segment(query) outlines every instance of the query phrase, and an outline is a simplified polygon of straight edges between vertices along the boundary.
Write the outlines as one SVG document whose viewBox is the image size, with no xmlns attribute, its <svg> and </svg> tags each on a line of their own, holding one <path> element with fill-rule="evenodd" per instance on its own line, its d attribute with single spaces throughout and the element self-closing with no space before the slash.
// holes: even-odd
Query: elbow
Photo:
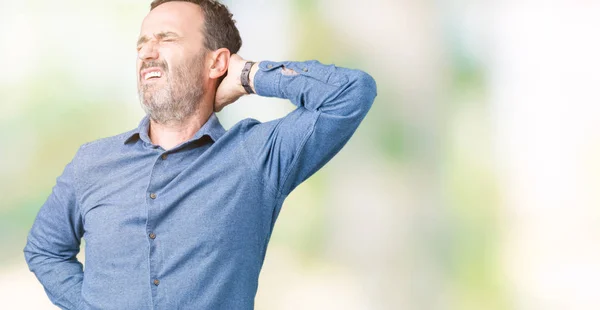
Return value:
<svg viewBox="0 0 600 310">
<path fill-rule="evenodd" d="M 327 81 L 332 91 L 326 93 L 326 97 L 322 99 L 323 104 L 317 109 L 321 112 L 343 119 L 347 122 L 355 122 L 357 126 L 367 114 L 371 107 L 377 94 L 377 88 L 375 80 L 371 75 L 361 70 L 335 67 L 337 68 Z"/>
<path fill-rule="evenodd" d="M 35 265 L 35 259 L 38 255 L 38 251 L 36 250 L 34 245 L 32 244 L 30 240 L 28 240 L 23 250 L 25 260 L 31 272 L 33 269 Z"/>
<path fill-rule="evenodd" d="M 374 100 L 377 95 L 377 87 L 375 79 L 367 73 L 363 71 L 357 70 L 357 76 L 355 82 L 357 86 L 360 90 L 360 94 L 361 98 L 371 106 Z"/>
<path fill-rule="evenodd" d="M 377 86 L 374 78 L 366 72 L 359 70 L 351 70 L 351 74 L 349 78 L 349 83 L 347 84 L 346 95 L 349 100 L 354 107 L 354 111 L 353 116 L 357 117 L 360 119 L 364 118 L 370 109 L 377 94 Z"/>
<path fill-rule="evenodd" d="M 47 257 L 45 254 L 38 245 L 29 238 L 28 238 L 25 246 L 23 250 L 25 261 L 28 266 L 29 270 L 35 273 L 38 266 L 44 262 Z"/>
</svg>

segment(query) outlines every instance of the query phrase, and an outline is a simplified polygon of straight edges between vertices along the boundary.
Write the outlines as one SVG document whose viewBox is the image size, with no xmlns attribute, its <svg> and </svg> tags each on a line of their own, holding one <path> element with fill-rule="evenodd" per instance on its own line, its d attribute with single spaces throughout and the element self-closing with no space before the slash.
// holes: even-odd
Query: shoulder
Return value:
<svg viewBox="0 0 600 310">
<path fill-rule="evenodd" d="M 268 137 L 275 129 L 280 121 L 280 119 L 273 120 L 265 122 L 260 121 L 252 118 L 247 118 L 240 121 L 233 126 L 229 129 L 227 131 L 226 135 L 231 139 L 242 140 L 246 140 L 255 138 L 260 137 Z"/>
<path fill-rule="evenodd" d="M 77 151 L 71 163 L 73 171 L 80 187 L 85 183 L 87 178 L 94 178 L 100 175 L 99 173 L 108 173 L 113 165 L 115 159 L 124 158 L 127 146 L 124 142 L 136 132 L 136 130 L 131 130 L 116 135 L 102 138 L 82 144 Z"/>
<path fill-rule="evenodd" d="M 264 124 L 258 120 L 251 118 L 247 118 L 238 122 L 230 128 L 227 130 L 227 134 L 232 134 L 237 135 L 245 133 L 252 130 L 257 126 Z"/>
<path fill-rule="evenodd" d="M 99 154 L 99 151 L 106 152 L 114 151 L 119 150 L 124 146 L 127 139 L 131 137 L 137 133 L 137 129 L 133 129 L 126 132 L 121 133 L 116 135 L 102 138 L 85 143 L 80 146 L 76 156 L 80 158 L 85 157 L 97 155 Z"/>
</svg>

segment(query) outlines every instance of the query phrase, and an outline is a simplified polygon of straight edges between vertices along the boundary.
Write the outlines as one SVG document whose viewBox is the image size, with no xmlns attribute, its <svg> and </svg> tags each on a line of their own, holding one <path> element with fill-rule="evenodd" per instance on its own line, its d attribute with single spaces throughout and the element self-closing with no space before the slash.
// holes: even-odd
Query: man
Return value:
<svg viewBox="0 0 600 310">
<path fill-rule="evenodd" d="M 35 220 L 24 250 L 27 263 L 44 287 L 51 301 L 65 309 L 252 309 L 259 275 L 273 226 L 285 198 L 298 185 L 319 169 L 341 149 L 361 122 L 374 100 L 376 89 L 373 79 L 364 72 L 324 65 L 317 62 L 248 62 L 235 54 L 242 44 L 231 15 L 224 5 L 208 0 L 184 1 L 156 0 L 143 22 L 138 43 L 138 87 L 141 104 L 147 114 L 136 129 L 116 136 L 84 144 L 66 167 Z M 248 93 L 288 99 L 299 107 L 284 118 L 263 123 L 248 118 L 227 131 L 222 128 L 214 113 Z M 86 239 L 85 273 L 77 258 L 81 237 Z"/>
</svg>

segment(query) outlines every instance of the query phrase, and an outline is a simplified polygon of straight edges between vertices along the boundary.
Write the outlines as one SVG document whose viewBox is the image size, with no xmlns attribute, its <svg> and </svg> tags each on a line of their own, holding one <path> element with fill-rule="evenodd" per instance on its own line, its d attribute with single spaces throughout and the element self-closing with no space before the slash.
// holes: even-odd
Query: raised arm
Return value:
<svg viewBox="0 0 600 310">
<path fill-rule="evenodd" d="M 63 309 L 78 309 L 81 305 L 81 289 L 83 278 L 83 267 L 76 257 L 80 249 L 80 242 L 83 232 L 83 227 L 79 211 L 75 186 L 77 185 L 75 174 L 75 159 L 65 169 L 62 175 L 57 178 L 57 182 L 53 189 L 51 194 L 40 210 L 29 233 L 24 251 L 25 257 L 30 270 L 34 273 L 43 286 L 47 294 L 52 302 Z"/>
<path fill-rule="evenodd" d="M 263 61 L 254 65 L 250 75 L 250 84 L 258 95 L 288 99 L 298 108 L 283 118 L 262 124 L 254 123 L 247 124 L 248 137 L 245 142 L 245 148 L 248 152 L 249 164 L 254 165 L 263 175 L 266 184 L 279 195 L 285 195 L 319 169 L 335 155 L 347 142 L 369 110 L 376 95 L 376 84 L 371 76 L 362 71 L 321 64 L 317 61 L 297 62 L 277 62 Z M 245 93 L 237 77 L 246 61 L 233 54 L 229 68 L 236 68 L 228 73 L 229 83 L 235 84 L 240 95 Z M 234 96 L 224 96 L 224 88 L 217 92 L 217 109 L 221 108 L 220 103 L 229 103 Z"/>
</svg>

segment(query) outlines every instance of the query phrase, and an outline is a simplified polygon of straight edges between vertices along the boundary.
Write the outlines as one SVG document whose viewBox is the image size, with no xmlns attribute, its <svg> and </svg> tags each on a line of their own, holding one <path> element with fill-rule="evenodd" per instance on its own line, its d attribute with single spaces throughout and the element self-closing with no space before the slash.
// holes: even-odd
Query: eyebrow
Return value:
<svg viewBox="0 0 600 310">
<path fill-rule="evenodd" d="M 169 31 L 165 32 L 161 32 L 154 34 L 154 38 L 155 37 L 158 39 L 162 39 L 170 37 L 179 37 L 179 35 L 177 33 Z M 148 36 L 144 35 L 139 38 L 137 42 L 137 46 L 139 46 L 141 44 L 145 43 L 151 39 Z"/>
</svg>

